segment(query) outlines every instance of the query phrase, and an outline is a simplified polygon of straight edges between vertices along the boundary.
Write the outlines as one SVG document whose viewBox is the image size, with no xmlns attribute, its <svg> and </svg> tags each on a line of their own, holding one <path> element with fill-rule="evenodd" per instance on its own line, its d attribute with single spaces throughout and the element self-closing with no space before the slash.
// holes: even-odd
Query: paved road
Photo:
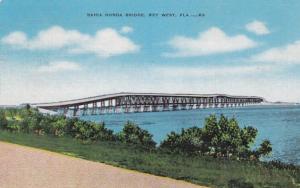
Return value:
<svg viewBox="0 0 300 188">
<path fill-rule="evenodd" d="M 128 188 L 181 188 L 192 188 L 201 187 L 185 182 L 147 174 L 115 167 L 104 164 L 71 157 L 38 149 L 0 142 L 0 187 L 3 188 L 83 188 L 97 188 L 101 187 L 106 188 Z"/>
</svg>

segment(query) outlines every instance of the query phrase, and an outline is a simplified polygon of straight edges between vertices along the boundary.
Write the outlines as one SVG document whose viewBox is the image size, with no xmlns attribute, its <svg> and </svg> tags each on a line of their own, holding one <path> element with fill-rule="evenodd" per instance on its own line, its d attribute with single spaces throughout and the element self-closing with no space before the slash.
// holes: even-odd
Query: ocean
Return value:
<svg viewBox="0 0 300 188">
<path fill-rule="evenodd" d="M 273 146 L 273 150 L 272 155 L 264 160 L 279 160 L 283 162 L 291 163 L 300 165 L 300 105 L 261 105 L 257 106 L 252 106 L 236 108 L 217 108 L 177 111 L 158 112 L 136 113 L 111 114 L 92 116 L 83 116 L 80 118 L 87 120 L 98 122 L 104 122 L 107 128 L 111 129 L 117 132 L 121 130 L 127 121 L 132 121 L 139 125 L 140 127 L 149 131 L 153 136 L 154 140 L 159 144 L 171 131 L 180 132 L 182 128 L 186 128 L 194 126 L 202 127 L 204 123 L 205 118 L 212 114 L 218 115 L 223 114 L 229 117 L 235 117 L 238 121 L 240 126 L 252 126 L 258 129 L 258 135 L 253 148 L 257 147 L 263 139 L 269 139 Z"/>
</svg>

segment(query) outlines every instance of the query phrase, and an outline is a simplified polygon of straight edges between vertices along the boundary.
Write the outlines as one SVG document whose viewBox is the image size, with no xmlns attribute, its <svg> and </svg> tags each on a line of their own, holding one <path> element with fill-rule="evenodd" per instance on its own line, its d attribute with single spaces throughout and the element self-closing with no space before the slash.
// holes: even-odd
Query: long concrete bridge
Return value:
<svg viewBox="0 0 300 188">
<path fill-rule="evenodd" d="M 130 93 L 122 92 L 124 93 L 119 93 L 103 95 L 79 99 L 55 102 L 47 103 L 42 103 L 30 104 L 33 106 L 43 109 L 54 111 L 66 115 L 71 116 L 94 115 L 98 115 L 110 113 L 119 113 L 142 112 L 172 111 L 177 110 L 184 110 L 204 108 L 214 108 L 237 107 L 265 102 L 263 98 L 254 96 L 235 96 L 223 94 L 181 94 L 159 93 Z"/>
</svg>

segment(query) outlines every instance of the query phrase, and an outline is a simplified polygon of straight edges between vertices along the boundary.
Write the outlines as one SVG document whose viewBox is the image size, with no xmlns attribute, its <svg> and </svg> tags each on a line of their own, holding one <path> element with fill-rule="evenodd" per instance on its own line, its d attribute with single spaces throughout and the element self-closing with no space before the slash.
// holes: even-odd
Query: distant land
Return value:
<svg viewBox="0 0 300 188">
<path fill-rule="evenodd" d="M 277 101 L 273 102 L 267 102 L 262 104 L 269 105 L 300 105 L 300 103 L 298 102 L 286 102 L 280 101 Z"/>
</svg>

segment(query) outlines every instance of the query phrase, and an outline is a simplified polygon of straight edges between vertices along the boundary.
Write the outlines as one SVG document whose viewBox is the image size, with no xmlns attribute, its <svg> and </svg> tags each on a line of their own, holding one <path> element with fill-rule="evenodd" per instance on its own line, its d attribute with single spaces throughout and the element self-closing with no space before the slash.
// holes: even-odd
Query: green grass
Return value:
<svg viewBox="0 0 300 188">
<path fill-rule="evenodd" d="M 187 181 L 201 185 L 206 185 L 212 187 L 228 187 L 228 181 L 235 179 L 241 179 L 254 185 L 254 187 L 282 187 L 286 188 L 293 187 L 297 187 L 295 184 L 299 183 L 300 177 L 300 172 L 291 170 L 279 169 L 271 167 L 267 168 L 263 163 L 244 162 L 234 161 L 227 161 L 218 159 L 203 157 L 196 157 L 170 154 L 159 151 L 146 151 L 137 147 L 115 142 L 99 142 L 91 144 L 82 144 L 81 142 L 70 137 L 65 137 L 39 136 L 34 134 L 16 133 L 0 130 L 0 140 L 13 143 L 40 148 L 60 153 L 67 155 L 105 163 L 124 168 L 131 169 L 157 175 L 170 177 Z"/>
</svg>

